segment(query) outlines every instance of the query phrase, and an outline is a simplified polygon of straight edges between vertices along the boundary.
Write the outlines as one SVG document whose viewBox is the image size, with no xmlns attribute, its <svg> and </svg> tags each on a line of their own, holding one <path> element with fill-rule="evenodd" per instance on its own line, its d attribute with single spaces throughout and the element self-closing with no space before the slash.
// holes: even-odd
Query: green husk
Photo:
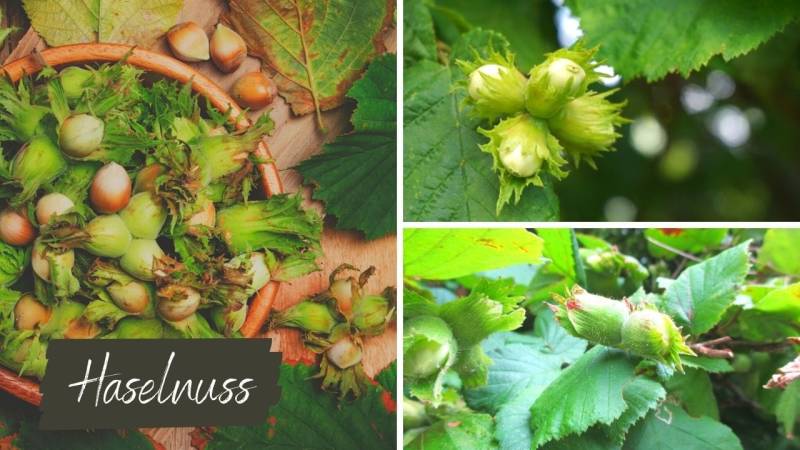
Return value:
<svg viewBox="0 0 800 450">
<path fill-rule="evenodd" d="M 299 328 L 307 332 L 329 334 L 338 322 L 335 314 L 327 304 L 307 300 L 293 306 L 288 309 L 275 314 L 272 320 L 272 327 L 292 327 Z"/>
<path fill-rule="evenodd" d="M 622 348 L 642 357 L 654 359 L 660 362 L 675 367 L 679 372 L 683 372 L 682 364 L 680 358 L 681 354 L 694 356 L 695 354 L 686 343 L 678 328 L 670 317 L 655 310 L 643 309 L 632 313 L 622 329 Z"/>
<path fill-rule="evenodd" d="M 157 238 L 167 218 L 167 212 L 156 197 L 151 192 L 141 192 L 134 195 L 124 209 L 119 212 L 119 216 L 129 230 L 133 237 L 141 239 L 153 239 Z"/>
<path fill-rule="evenodd" d="M 577 286 L 572 289 L 570 297 L 565 299 L 558 297 L 559 301 L 558 308 L 555 312 L 557 319 L 561 322 L 567 321 L 570 326 L 564 328 L 575 336 L 608 346 L 619 346 L 622 340 L 621 332 L 623 325 L 630 315 L 630 305 L 626 303 L 591 294 Z"/>
<path fill-rule="evenodd" d="M 63 152 L 73 158 L 88 159 L 99 149 L 104 136 L 105 124 L 102 120 L 89 114 L 77 114 L 64 119 L 59 129 L 59 145 Z"/>
<path fill-rule="evenodd" d="M 18 142 L 28 142 L 35 135 L 41 132 L 41 124 L 44 118 L 50 111 L 47 107 L 32 104 L 33 90 L 32 81 L 28 76 L 23 77 L 15 87 L 7 76 L 0 76 L 0 135 L 7 140 L 14 140 Z"/>
<path fill-rule="evenodd" d="M 225 208 L 217 212 L 217 229 L 227 245 L 231 253 L 236 255 L 252 251 L 267 250 L 278 254 L 283 258 L 268 260 L 268 266 L 273 280 L 284 281 L 305 275 L 318 269 L 315 261 L 321 252 L 320 240 L 322 231 L 322 219 L 316 212 L 302 207 L 302 196 L 281 194 L 262 201 L 254 201 Z"/>
<path fill-rule="evenodd" d="M 173 321 L 163 320 L 167 324 L 173 329 L 177 331 L 182 338 L 222 338 L 223 336 L 219 333 L 213 330 L 203 316 L 197 313 L 196 313 L 183 320 L 179 321 Z"/>
<path fill-rule="evenodd" d="M 457 64 L 467 76 L 466 87 L 468 95 L 465 99 L 466 104 L 472 106 L 472 113 L 478 117 L 493 121 L 500 116 L 516 114 L 524 110 L 525 102 L 526 77 L 516 68 L 513 55 L 509 53 L 504 55 L 493 51 L 488 58 L 478 58 L 474 61 L 457 60 Z"/>
<path fill-rule="evenodd" d="M 72 208 L 84 217 L 91 217 L 94 213 L 88 205 L 87 200 L 91 185 L 95 174 L 100 167 L 100 163 L 96 162 L 85 162 L 71 161 L 65 170 L 53 181 L 44 186 L 48 192 L 57 192 L 66 196 L 72 200 L 75 206 Z"/>
<path fill-rule="evenodd" d="M 562 109 L 566 104 L 585 93 L 588 85 L 600 78 L 595 71 L 597 64 L 593 60 L 596 49 L 585 50 L 579 45 L 572 49 L 560 49 L 547 55 L 547 60 L 533 67 L 529 74 L 525 95 L 525 106 L 528 112 L 535 117 L 545 119 L 552 117 Z"/>
<path fill-rule="evenodd" d="M 30 140 L 27 145 L 20 149 L 12 161 L 11 170 L 11 177 L 22 187 L 21 193 L 12 199 L 12 205 L 18 205 L 23 204 L 31 200 L 42 185 L 51 182 L 65 170 L 67 166 L 66 160 L 53 141 L 47 135 L 37 135 Z"/>
<path fill-rule="evenodd" d="M 354 398 L 358 398 L 372 386 L 372 383 L 364 371 L 363 364 L 360 362 L 344 369 L 339 368 L 327 358 L 323 357 L 320 361 L 320 371 L 312 378 L 322 378 L 321 388 L 326 391 L 338 392 L 339 399 L 347 398 L 351 393 Z"/>
<path fill-rule="evenodd" d="M 164 253 L 155 240 L 139 239 L 132 239 L 128 252 L 120 258 L 120 265 L 123 270 L 129 274 L 141 280 L 148 281 L 152 281 L 154 278 L 153 270 L 155 261 L 164 256 Z"/>
<path fill-rule="evenodd" d="M 391 319 L 394 313 L 394 309 L 389 299 L 384 296 L 374 295 L 357 297 L 354 301 L 351 318 L 352 325 L 363 334 L 369 336 L 379 335 L 383 333 L 387 324 Z"/>
<path fill-rule="evenodd" d="M 50 339 L 55 339 L 62 338 L 65 332 L 72 322 L 79 319 L 83 314 L 86 307 L 82 304 L 74 301 L 65 300 L 53 306 L 51 310 L 52 311 L 49 319 L 40 329 L 41 336 L 49 336 Z"/>
<path fill-rule="evenodd" d="M 0 353 L 0 364 L 16 371 L 19 375 L 26 376 L 30 376 L 43 379 L 47 363 L 46 355 L 47 349 L 47 342 L 42 340 L 31 332 L 19 333 L 14 336 L 7 336 Z"/>
<path fill-rule="evenodd" d="M 499 215 L 505 205 L 512 202 L 517 203 L 521 200 L 523 191 L 529 186 L 536 186 L 540 187 L 544 185 L 541 175 L 543 171 L 558 179 L 566 178 L 567 172 L 561 168 L 567 162 L 561 155 L 562 147 L 554 136 L 550 133 L 546 122 L 532 117 L 525 113 L 502 120 L 490 130 L 478 128 L 478 132 L 490 139 L 487 143 L 480 146 L 480 150 L 493 156 L 493 169 L 500 179 L 500 190 L 495 210 Z"/>
<path fill-rule="evenodd" d="M 73 104 L 80 98 L 84 91 L 85 87 L 89 82 L 93 76 L 91 71 L 86 69 L 74 66 L 70 66 L 60 71 L 59 77 L 64 94 L 68 101 Z"/>
<path fill-rule="evenodd" d="M 263 114 L 257 122 L 240 134 L 225 134 L 213 136 L 201 134 L 199 128 L 195 130 L 188 130 L 183 127 L 182 135 L 193 137 L 187 143 L 191 150 L 192 161 L 199 166 L 203 185 L 207 185 L 213 181 L 236 172 L 241 169 L 262 138 L 273 130 L 273 122 L 269 119 L 269 115 Z"/>
<path fill-rule="evenodd" d="M 431 401 L 435 407 L 441 402 L 444 377 L 446 373 L 455 363 L 458 353 L 458 345 L 451 329 L 445 321 L 435 316 L 418 316 L 404 322 L 403 343 L 404 377 L 411 393 L 422 400 Z"/>
<path fill-rule="evenodd" d="M 105 293 L 101 290 L 97 290 L 101 300 L 107 303 L 112 303 L 119 310 L 128 314 L 134 314 L 141 317 L 150 318 L 155 317 L 155 291 L 152 284 L 143 282 L 138 280 L 124 272 L 115 264 L 101 259 L 97 259 L 86 273 L 86 280 L 88 284 L 98 288 L 105 288 Z M 143 311 L 135 313 L 126 310 L 120 294 L 124 294 L 124 290 L 129 288 L 133 285 L 142 285 L 147 292 L 149 301 L 146 307 Z M 105 307 L 104 311 L 98 311 L 104 314 L 111 313 L 118 319 L 125 316 L 111 308 Z M 100 305 L 94 307 L 100 309 Z"/>
<path fill-rule="evenodd" d="M 586 280 L 588 285 L 594 293 L 608 297 L 617 298 L 631 295 L 642 286 L 643 281 L 649 277 L 649 271 L 635 258 L 621 253 L 615 248 L 601 248 L 591 249 L 581 248 L 579 252 L 586 269 Z"/>
<path fill-rule="evenodd" d="M 246 303 L 233 302 L 226 306 L 215 307 L 211 312 L 211 316 L 212 322 L 217 330 L 221 330 L 225 337 L 231 337 L 235 335 L 243 325 L 247 315 L 248 307 Z"/>
<path fill-rule="evenodd" d="M 86 274 L 86 280 L 88 283 L 98 287 L 106 287 L 113 283 L 117 283 L 123 285 L 134 281 L 134 278 L 121 270 L 117 265 L 109 261 L 101 259 L 96 259 Z"/>
<path fill-rule="evenodd" d="M 117 323 L 127 317 L 132 316 L 132 314 L 125 311 L 116 305 L 111 298 L 109 294 L 104 291 L 98 291 L 96 295 L 98 299 L 91 301 L 87 306 L 84 315 L 88 320 L 101 326 L 106 329 L 110 330 L 114 329 Z"/>
<path fill-rule="evenodd" d="M 680 355 L 695 355 L 671 317 L 646 304 L 638 304 L 635 309 L 627 301 L 619 301 L 588 293 L 576 285 L 568 298 L 553 295 L 558 303 L 550 306 L 562 327 L 571 334 L 591 342 L 624 350 L 641 357 L 648 358 L 673 367 L 683 372 Z"/>
<path fill-rule="evenodd" d="M 89 222 L 85 229 L 89 236 L 83 247 L 90 253 L 97 256 L 115 258 L 123 256 L 129 249 L 132 239 L 132 235 L 121 218 L 117 214 L 99 216 Z"/>
<path fill-rule="evenodd" d="M 50 274 L 50 283 L 53 288 L 53 295 L 58 298 L 70 297 L 80 289 L 80 283 L 73 273 L 74 263 L 74 253 L 71 249 L 66 251 L 48 251 L 46 255 L 49 264 Z"/>
<path fill-rule="evenodd" d="M 630 122 L 621 116 L 621 111 L 627 102 L 614 103 L 606 99 L 617 90 L 610 90 L 602 93 L 589 92 L 569 102 L 549 122 L 551 132 L 556 136 L 566 152 L 570 154 L 578 166 L 583 160 L 592 167 L 597 168 L 593 159 L 605 152 L 614 151 L 614 144 L 621 135 L 616 131 L 617 126 Z"/>
<path fill-rule="evenodd" d="M 8 286 L 16 282 L 26 269 L 30 261 L 31 247 L 15 247 L 0 241 L 0 287 Z"/>
<path fill-rule="evenodd" d="M 158 339 L 166 337 L 164 331 L 164 325 L 159 319 L 143 319 L 135 317 L 126 317 L 119 321 L 113 331 L 103 336 L 102 339 Z"/>
</svg>

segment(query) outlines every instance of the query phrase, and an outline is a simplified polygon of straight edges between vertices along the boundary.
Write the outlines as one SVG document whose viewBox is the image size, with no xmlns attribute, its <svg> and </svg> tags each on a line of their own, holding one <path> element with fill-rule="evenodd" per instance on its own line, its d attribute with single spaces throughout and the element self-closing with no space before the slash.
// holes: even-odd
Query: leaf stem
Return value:
<svg viewBox="0 0 800 450">
<path fill-rule="evenodd" d="M 322 119 L 319 101 L 317 95 L 317 88 L 309 55 L 308 46 L 305 37 L 305 31 L 303 27 L 302 13 L 300 9 L 299 2 L 295 0 L 294 3 L 296 9 L 298 22 L 299 35 L 303 49 L 304 57 L 304 65 L 306 69 L 310 90 L 309 90 L 314 104 L 318 125 L 321 130 L 325 132 L 325 128 Z"/>
<path fill-rule="evenodd" d="M 689 253 L 684 252 L 678 249 L 661 242 L 650 237 L 646 237 L 647 241 L 655 245 L 685 258 L 691 260 L 695 262 L 700 262 L 701 259 Z"/>
</svg>

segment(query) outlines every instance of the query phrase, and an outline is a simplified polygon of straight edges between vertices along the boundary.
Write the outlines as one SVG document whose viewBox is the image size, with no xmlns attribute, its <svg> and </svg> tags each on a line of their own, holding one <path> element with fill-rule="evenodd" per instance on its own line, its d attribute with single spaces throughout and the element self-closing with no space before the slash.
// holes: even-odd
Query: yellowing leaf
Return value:
<svg viewBox="0 0 800 450">
<path fill-rule="evenodd" d="M 394 0 L 230 0 L 230 11 L 224 18 L 244 37 L 250 52 L 263 59 L 265 67 L 272 75 L 281 93 L 296 114 L 305 114 L 334 108 L 342 104 L 349 88 L 362 72 L 367 62 L 374 56 L 385 51 L 382 35 L 393 19 Z"/>
<path fill-rule="evenodd" d="M 358 103 L 351 119 L 355 132 L 341 136 L 331 143 L 325 144 L 323 152 L 301 163 L 297 168 L 308 183 L 315 183 L 314 198 L 325 202 L 327 213 L 337 217 L 336 227 L 340 229 L 359 229 L 369 240 L 394 232 L 396 221 L 396 57 L 392 54 L 387 54 L 373 60 L 365 74 L 349 91 L 348 96 Z"/>
<path fill-rule="evenodd" d="M 406 230 L 404 234 L 404 276 L 435 280 L 441 280 L 458 277 L 481 271 L 507 267 L 518 264 L 534 264 L 540 261 L 543 244 L 541 238 L 523 229 L 470 229 L 421 228 Z"/>
<path fill-rule="evenodd" d="M 24 0 L 23 5 L 33 27 L 45 40 L 50 47 L 76 43 L 97 42 L 110 42 L 150 46 L 174 24 L 183 5 L 183 0 Z"/>
</svg>

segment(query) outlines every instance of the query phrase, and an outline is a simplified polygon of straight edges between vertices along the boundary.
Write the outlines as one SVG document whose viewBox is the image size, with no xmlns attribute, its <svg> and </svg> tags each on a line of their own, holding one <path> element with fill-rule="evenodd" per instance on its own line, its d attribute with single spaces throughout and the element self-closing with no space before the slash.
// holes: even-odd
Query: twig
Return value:
<svg viewBox="0 0 800 450">
<path fill-rule="evenodd" d="M 725 359 L 729 359 L 734 357 L 733 351 L 729 349 L 718 349 L 710 348 L 696 344 L 691 346 L 692 350 L 697 354 L 711 358 Z"/>
<path fill-rule="evenodd" d="M 729 359 L 734 357 L 733 351 L 727 348 L 715 348 L 716 346 L 733 341 L 729 335 L 722 337 L 702 342 L 691 344 L 690 347 L 695 353 L 712 358 Z"/>
<path fill-rule="evenodd" d="M 696 344 L 700 344 L 708 346 L 712 346 L 730 342 L 733 340 L 730 336 L 725 336 L 721 337 L 698 343 Z"/>
<path fill-rule="evenodd" d="M 671 278 L 675 279 L 682 272 L 685 267 L 687 260 L 687 259 L 683 258 L 685 259 L 681 259 L 678 265 L 674 271 L 673 272 Z"/>
<path fill-rule="evenodd" d="M 742 402 L 746 404 L 753 409 L 757 411 L 764 411 L 764 408 L 757 402 L 753 400 L 746 396 L 744 392 L 736 385 L 728 380 L 724 379 L 723 378 L 723 382 L 727 388 L 731 390 Z"/>
<path fill-rule="evenodd" d="M 666 250 L 674 253 L 687 259 L 691 260 L 695 262 L 700 262 L 701 259 L 691 254 L 687 253 L 668 245 L 654 239 L 650 237 L 646 237 L 647 241 L 653 244 Z"/>
<path fill-rule="evenodd" d="M 742 347 L 756 351 L 769 352 L 774 352 L 781 351 L 787 348 L 800 343 L 800 338 L 796 337 L 790 337 L 781 342 L 765 343 L 736 340 L 731 340 L 728 344 L 733 347 Z"/>
</svg>

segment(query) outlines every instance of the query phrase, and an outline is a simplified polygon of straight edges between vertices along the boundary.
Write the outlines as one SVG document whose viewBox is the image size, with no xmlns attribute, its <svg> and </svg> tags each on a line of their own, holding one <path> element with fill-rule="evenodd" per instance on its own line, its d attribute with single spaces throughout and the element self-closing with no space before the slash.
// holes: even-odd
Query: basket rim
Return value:
<svg viewBox="0 0 800 450">
<path fill-rule="evenodd" d="M 252 125 L 244 112 L 232 98 L 216 83 L 192 67 L 168 55 L 123 44 L 97 43 L 84 43 L 48 48 L 4 64 L 0 69 L 15 83 L 25 74 L 34 74 L 49 66 L 55 67 L 80 64 L 103 63 L 115 63 L 125 58 L 126 63 L 179 82 L 192 84 L 192 90 L 197 94 L 209 100 L 214 107 L 221 112 L 229 111 L 232 122 L 239 131 Z M 42 397 L 38 380 L 20 375 L 5 367 L 0 366 L 0 389 L 8 392 L 16 397 L 36 406 L 40 405 Z M 279 171 L 263 139 L 253 153 L 269 162 L 258 164 L 258 169 L 261 176 L 263 192 L 267 197 L 285 192 Z M 277 295 L 280 282 L 271 281 L 254 296 L 267 295 L 273 300 Z M 262 324 L 255 324 L 255 328 L 261 328 Z M 246 321 L 253 319 L 248 315 Z"/>
</svg>

